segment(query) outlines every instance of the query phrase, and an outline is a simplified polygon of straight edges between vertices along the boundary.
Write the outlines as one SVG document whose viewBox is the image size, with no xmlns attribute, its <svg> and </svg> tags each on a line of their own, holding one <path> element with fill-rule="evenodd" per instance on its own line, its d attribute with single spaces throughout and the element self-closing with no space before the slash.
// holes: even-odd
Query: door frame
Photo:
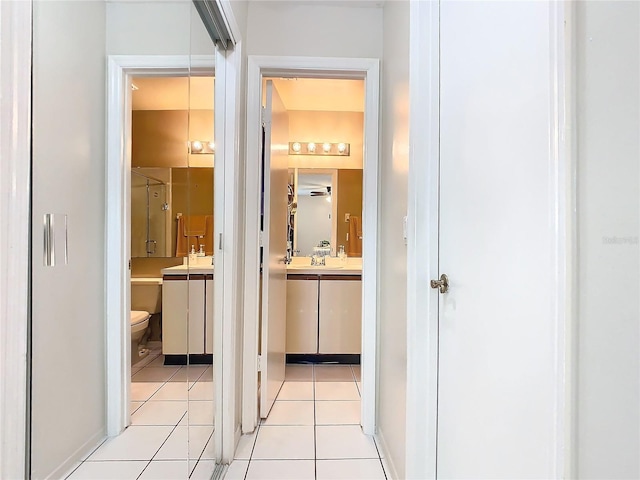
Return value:
<svg viewBox="0 0 640 480">
<path fill-rule="evenodd" d="M 407 284 L 407 388 L 406 415 L 406 478 L 436 478 L 437 443 L 438 327 L 438 293 L 430 288 L 430 279 L 438 278 L 439 179 L 440 52 L 440 1 L 434 2 L 410 2 L 410 163 L 409 170 Z M 575 379 L 572 347 L 575 324 L 574 281 L 576 247 L 575 232 L 575 166 L 573 141 L 575 106 L 573 102 L 573 6 L 560 2 L 548 2 L 550 23 L 550 61 L 553 74 L 549 80 L 553 86 L 550 125 L 550 170 L 553 184 L 549 194 L 554 210 L 548 213 L 555 236 L 554 269 L 549 275 L 549 287 L 555 292 L 552 313 L 555 325 L 555 355 L 554 458 L 553 477 L 558 478 L 573 478 L 573 414 L 573 383 Z"/>
<path fill-rule="evenodd" d="M 248 56 L 247 103 L 246 186 L 244 315 L 242 431 L 246 434 L 255 430 L 258 420 L 258 377 L 257 360 L 258 356 L 260 279 L 259 274 L 260 155 L 262 88 L 262 77 L 297 76 L 324 78 L 348 78 L 365 80 L 365 104 L 363 178 L 363 226 L 362 365 L 362 399 L 361 422 L 365 434 L 372 435 L 376 434 L 376 390 L 378 303 L 378 249 L 379 135 L 380 63 L 379 59 L 357 58 L 254 56 Z"/>
<path fill-rule="evenodd" d="M 107 62 L 107 138 L 106 189 L 105 267 L 106 275 L 105 302 L 106 334 L 106 352 L 107 436 L 119 435 L 130 423 L 129 409 L 131 366 L 130 352 L 131 334 L 129 315 L 131 308 L 130 288 L 131 278 L 129 263 L 131 256 L 131 113 L 132 109 L 131 88 L 131 77 L 137 75 L 161 77 L 176 76 L 187 76 L 195 70 L 210 72 L 214 70 L 219 55 L 193 56 L 189 55 L 109 55 Z M 223 217 L 217 213 L 224 210 L 224 191 L 215 194 L 216 219 L 214 229 L 216 237 L 221 230 L 220 223 Z M 224 109 L 214 109 L 215 125 L 224 124 Z M 222 317 L 222 302 L 214 302 L 214 316 Z M 224 139 L 221 133 L 219 142 L 216 138 L 217 149 L 224 149 Z M 215 296 L 223 286 L 223 282 L 215 282 Z M 224 81 L 216 78 L 216 85 L 224 89 Z M 225 275 L 216 258 L 216 268 Z M 224 155 L 220 155 L 218 163 L 224 163 Z M 224 182 L 214 180 L 216 187 Z"/>
<path fill-rule="evenodd" d="M 30 244 L 31 220 L 31 106 L 32 2 L 0 2 L 0 100 L 0 223 L 11 228 L 0 231 L 0 299 L 0 427 L 0 478 L 29 478 L 28 448 L 29 434 L 29 371 L 30 357 L 29 346 L 30 312 L 30 263 L 33 257 Z"/>
</svg>

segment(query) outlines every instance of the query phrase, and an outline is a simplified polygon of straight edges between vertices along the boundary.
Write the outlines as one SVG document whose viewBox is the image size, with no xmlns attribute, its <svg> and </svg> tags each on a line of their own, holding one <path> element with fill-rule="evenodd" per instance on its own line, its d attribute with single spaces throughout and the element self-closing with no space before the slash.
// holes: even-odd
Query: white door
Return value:
<svg viewBox="0 0 640 480">
<path fill-rule="evenodd" d="M 549 4 L 545 2 L 462 2 L 442 0 L 441 4 L 440 179 L 440 272 L 449 275 L 449 292 L 440 294 L 437 468 L 437 478 L 495 479 L 554 478 L 554 427 L 555 377 L 553 257 L 554 248 L 551 153 L 552 105 Z"/>
<path fill-rule="evenodd" d="M 261 354 L 262 358 L 260 416 L 266 418 L 284 381 L 285 368 L 286 320 L 286 265 L 285 260 L 287 243 L 288 167 L 288 115 L 272 81 L 267 81 L 266 90 L 266 106 L 264 118 L 264 190 L 262 298 L 262 336 Z"/>
</svg>

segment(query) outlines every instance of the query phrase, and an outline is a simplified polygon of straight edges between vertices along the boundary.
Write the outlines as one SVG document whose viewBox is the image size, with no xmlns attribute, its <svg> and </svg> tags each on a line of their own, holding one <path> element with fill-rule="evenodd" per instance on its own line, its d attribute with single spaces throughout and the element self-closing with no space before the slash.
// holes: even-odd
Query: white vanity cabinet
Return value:
<svg viewBox="0 0 640 480">
<path fill-rule="evenodd" d="M 362 284 L 360 276 L 344 275 L 336 275 L 334 276 L 321 276 L 319 283 L 319 318 L 318 341 L 318 354 L 361 354 L 362 294 Z"/>
<path fill-rule="evenodd" d="M 165 268 L 163 272 L 163 288 L 162 345 L 163 355 L 200 355 L 213 353 L 213 274 L 172 272 L 167 273 Z"/>
<path fill-rule="evenodd" d="M 361 288 L 361 275 L 345 275 L 305 274 L 289 273 L 287 277 L 287 303 L 286 350 L 287 354 L 361 354 L 362 297 Z"/>
<path fill-rule="evenodd" d="M 287 314 L 286 333 L 286 352 L 296 354 L 310 354 L 317 353 L 318 305 L 318 277 L 314 275 L 288 275 L 287 284 L 287 297 L 286 310 Z"/>
<path fill-rule="evenodd" d="M 162 315 L 162 349 L 164 355 L 185 355 L 187 352 L 187 328 L 189 303 L 189 288 L 188 275 L 163 275 L 163 282 Z"/>
</svg>

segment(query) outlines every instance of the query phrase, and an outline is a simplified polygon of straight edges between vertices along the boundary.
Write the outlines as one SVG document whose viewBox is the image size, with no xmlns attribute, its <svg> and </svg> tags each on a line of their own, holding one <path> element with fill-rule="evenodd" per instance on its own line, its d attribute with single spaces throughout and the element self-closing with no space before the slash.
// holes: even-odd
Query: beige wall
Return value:
<svg viewBox="0 0 640 480">
<path fill-rule="evenodd" d="M 640 331 L 638 293 L 640 289 L 640 259 L 638 246 L 640 210 L 640 172 L 639 168 L 640 148 L 640 91 L 640 3 L 611 1 L 607 2 L 577 2 L 576 42 L 577 66 L 577 182 L 578 248 L 577 401 L 576 408 L 577 430 L 577 471 L 574 478 L 588 479 L 605 478 L 640 478 L 640 360 L 638 355 Z"/>
<path fill-rule="evenodd" d="M 362 112 L 333 112 L 311 111 L 289 111 L 289 141 L 314 142 L 328 142 L 333 143 L 344 142 L 350 144 L 350 156 L 323 156 L 301 155 L 289 155 L 289 168 L 327 168 L 350 169 L 362 169 L 363 161 L 363 150 L 364 116 Z"/>
<path fill-rule="evenodd" d="M 32 403 L 32 434 L 31 439 L 32 479 L 63 478 L 63 472 L 95 447 L 105 434 L 105 287 L 104 249 L 105 229 L 105 81 L 106 77 L 105 42 L 105 2 L 35 1 L 33 5 L 33 118 L 32 122 L 33 190 L 32 212 L 33 216 L 32 315 Z M 44 213 L 66 214 L 68 223 L 69 264 L 44 268 L 42 255 L 43 235 L 42 222 Z"/>
<path fill-rule="evenodd" d="M 338 170 L 337 207 L 337 245 L 333 247 L 337 251 L 339 245 L 344 245 L 347 252 L 349 251 L 347 237 L 350 224 L 345 221 L 345 213 L 349 213 L 362 219 L 362 203 L 363 181 L 363 174 L 362 170 L 344 170 Z"/>
<path fill-rule="evenodd" d="M 213 166 L 215 156 L 211 154 L 188 154 L 188 140 L 213 141 L 214 121 L 214 110 L 134 110 L 132 114 L 132 167 L 198 167 Z"/>
<path fill-rule="evenodd" d="M 409 49 L 409 1 L 399 0 L 384 3 L 384 36 L 385 40 L 384 61 L 382 72 L 381 128 L 380 207 L 380 264 L 379 359 L 378 410 L 378 432 L 388 451 L 387 461 L 392 464 L 399 478 L 405 478 L 406 372 L 406 343 L 407 253 L 403 238 L 403 219 L 407 211 L 408 177 Z"/>
</svg>

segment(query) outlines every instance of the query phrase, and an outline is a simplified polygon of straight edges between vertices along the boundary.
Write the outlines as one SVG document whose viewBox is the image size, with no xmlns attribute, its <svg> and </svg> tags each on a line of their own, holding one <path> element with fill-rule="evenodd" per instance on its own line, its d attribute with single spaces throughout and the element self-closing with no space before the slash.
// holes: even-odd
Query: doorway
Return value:
<svg viewBox="0 0 640 480">
<path fill-rule="evenodd" d="M 361 421 L 364 433 L 371 435 L 375 433 L 375 381 L 376 331 L 377 213 L 378 97 L 379 64 L 377 60 L 361 59 L 330 59 L 271 57 L 249 57 L 248 130 L 247 158 L 260 158 L 260 130 L 263 124 L 260 112 L 261 100 L 266 90 L 263 85 L 266 78 L 358 79 L 364 82 L 363 150 L 362 273 L 362 301 L 359 306 L 362 312 L 362 326 L 357 333 L 360 338 L 362 367 L 362 398 Z M 254 367 L 259 351 L 258 343 L 261 338 L 261 322 L 265 323 L 265 315 L 261 316 L 260 301 L 262 289 L 260 271 L 261 169 L 258 163 L 255 168 L 247 168 L 247 249 L 245 255 L 245 320 L 242 430 L 246 433 L 254 431 L 258 421 L 258 369 Z M 327 149 L 326 153 L 336 155 L 345 151 L 344 141 L 325 139 L 294 139 L 286 135 L 279 138 L 275 145 L 287 155 L 295 156 L 305 149 L 310 153 L 317 149 L 319 155 L 309 156 L 312 160 L 322 166 L 322 150 Z M 260 375 L 264 375 L 264 367 L 270 355 L 263 350 Z M 265 258 L 269 256 L 266 233 L 262 237 Z M 331 240 L 317 247 L 331 253 Z M 281 379 L 276 380 L 275 395 L 285 378 L 283 367 Z M 265 206 L 269 194 L 265 189 Z M 296 256 L 292 256 L 291 262 L 296 263 Z M 268 402 L 276 399 L 272 394 Z M 281 349 L 284 355 L 284 341 Z M 268 273 L 263 272 L 262 280 Z M 295 250 L 291 244 L 291 253 Z M 288 255 L 283 251 L 283 257 Z"/>
</svg>

